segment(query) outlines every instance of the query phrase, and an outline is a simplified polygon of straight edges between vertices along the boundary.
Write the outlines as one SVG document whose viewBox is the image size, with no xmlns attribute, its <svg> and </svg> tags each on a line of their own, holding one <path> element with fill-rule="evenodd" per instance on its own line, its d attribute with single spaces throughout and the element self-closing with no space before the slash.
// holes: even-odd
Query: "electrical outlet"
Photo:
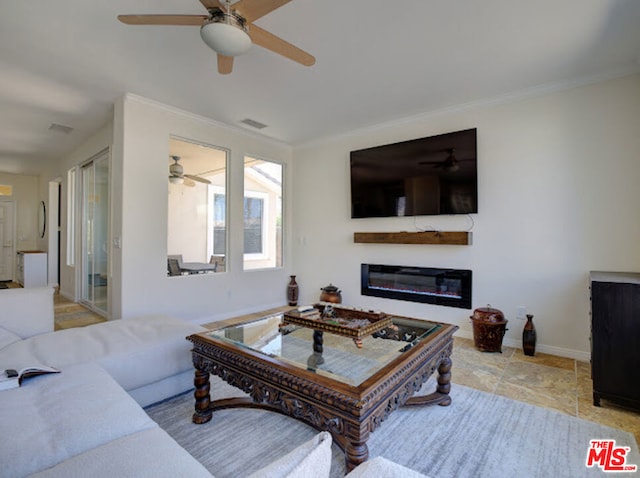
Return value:
<svg viewBox="0 0 640 478">
<path fill-rule="evenodd" d="M 520 320 L 525 320 L 526 318 L 527 309 L 526 306 L 520 306 L 516 307 L 516 318 Z"/>
</svg>

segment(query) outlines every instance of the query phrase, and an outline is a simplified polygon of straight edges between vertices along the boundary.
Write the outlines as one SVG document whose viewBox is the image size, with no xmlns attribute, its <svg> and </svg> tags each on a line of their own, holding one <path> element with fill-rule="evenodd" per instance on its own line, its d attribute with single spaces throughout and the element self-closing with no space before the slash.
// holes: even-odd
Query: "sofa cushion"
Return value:
<svg viewBox="0 0 640 478">
<path fill-rule="evenodd" d="M 53 295 L 54 289 L 49 287 L 39 287 L 37 288 L 20 288 L 0 290 L 0 326 L 16 334 L 22 338 L 27 338 L 35 335 L 54 331 L 54 314 Z"/>
<path fill-rule="evenodd" d="M 249 476 L 249 478 L 306 478 L 311 477 L 318 478 L 329 477 L 331 465 L 332 453 L 331 448 L 332 440 L 331 435 L 327 432 L 321 432 L 312 439 L 304 443 L 282 457 Z"/>
<path fill-rule="evenodd" d="M 63 370 L 70 365 L 95 361 L 104 367 L 125 390 L 131 390 L 166 378 L 193 368 L 190 350 L 190 343 L 184 338 L 191 334 L 203 331 L 202 327 L 168 316 L 157 315 L 132 319 L 115 320 L 78 328 L 73 328 L 37 336 L 9 345 L 0 351 L 0 368 L 19 368 L 36 362 L 56 367 Z"/>
<path fill-rule="evenodd" d="M 60 374 L 41 375 L 24 380 L 21 387 L 0 392 L 0 455 L 3 476 L 23 476 L 55 465 L 71 457 L 113 440 L 139 431 L 158 427 L 125 391 L 115 382 L 105 370 L 95 363 L 65 368 Z"/>
<path fill-rule="evenodd" d="M 361 464 L 345 476 L 345 478 L 368 478 L 372 477 L 379 478 L 428 478 L 427 476 L 384 458 L 385 457 L 378 456 Z"/>
<path fill-rule="evenodd" d="M 128 477 L 143 478 L 164 478 L 187 477 L 192 478 L 205 477 L 212 478 L 211 474 L 194 458 L 181 447 L 163 430 L 159 428 L 155 428 L 135 433 L 112 441 L 75 456 L 57 465 L 29 476 L 40 478 L 100 478 Z"/>
<path fill-rule="evenodd" d="M 12 343 L 22 340 L 20 336 L 0 326 L 0 350 Z"/>
</svg>

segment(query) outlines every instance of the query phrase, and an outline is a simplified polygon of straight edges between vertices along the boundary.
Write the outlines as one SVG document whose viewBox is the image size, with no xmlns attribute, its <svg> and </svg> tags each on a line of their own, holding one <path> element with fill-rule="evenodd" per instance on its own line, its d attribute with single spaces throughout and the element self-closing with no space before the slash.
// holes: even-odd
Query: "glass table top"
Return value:
<svg viewBox="0 0 640 478">
<path fill-rule="evenodd" d="M 221 340 L 277 359 L 288 364 L 320 374 L 350 385 L 357 386 L 441 328 L 442 324 L 421 320 L 391 316 L 393 325 L 361 339 L 358 345 L 354 339 L 326 332 L 322 333 L 322 353 L 318 352 L 318 345 L 314 348 L 314 329 L 292 324 L 283 325 L 284 314 L 279 313 L 253 321 L 208 332 L 203 335 Z"/>
</svg>

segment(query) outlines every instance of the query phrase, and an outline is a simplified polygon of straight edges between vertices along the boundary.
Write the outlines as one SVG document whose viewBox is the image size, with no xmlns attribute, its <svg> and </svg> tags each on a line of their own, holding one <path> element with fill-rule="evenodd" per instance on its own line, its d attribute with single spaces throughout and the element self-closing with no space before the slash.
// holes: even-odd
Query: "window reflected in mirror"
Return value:
<svg viewBox="0 0 640 478">
<path fill-rule="evenodd" d="M 244 165 L 244 270 L 282 267 L 282 209 L 283 167 L 280 163 L 245 156 Z"/>
<path fill-rule="evenodd" d="M 226 271 L 227 244 L 226 237 L 226 206 L 227 150 L 200 143 L 175 138 L 171 138 L 169 142 L 170 155 L 167 159 L 168 183 L 168 226 L 167 249 L 167 275 L 174 276 L 220 273 Z"/>
</svg>

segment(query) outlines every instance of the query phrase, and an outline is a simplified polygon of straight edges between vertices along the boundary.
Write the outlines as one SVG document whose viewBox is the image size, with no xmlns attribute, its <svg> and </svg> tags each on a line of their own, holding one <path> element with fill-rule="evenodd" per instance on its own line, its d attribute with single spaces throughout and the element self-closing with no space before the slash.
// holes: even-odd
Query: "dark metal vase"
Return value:
<svg viewBox="0 0 640 478">
<path fill-rule="evenodd" d="M 535 348 L 537 336 L 536 330 L 532 320 L 534 315 L 527 314 L 527 321 L 524 327 L 523 334 L 523 350 L 525 355 L 530 356 L 535 356 Z"/>
<path fill-rule="evenodd" d="M 296 306 L 298 302 L 299 287 L 296 281 L 296 276 L 291 274 L 290 279 L 287 288 L 287 298 L 289 306 Z"/>
</svg>

